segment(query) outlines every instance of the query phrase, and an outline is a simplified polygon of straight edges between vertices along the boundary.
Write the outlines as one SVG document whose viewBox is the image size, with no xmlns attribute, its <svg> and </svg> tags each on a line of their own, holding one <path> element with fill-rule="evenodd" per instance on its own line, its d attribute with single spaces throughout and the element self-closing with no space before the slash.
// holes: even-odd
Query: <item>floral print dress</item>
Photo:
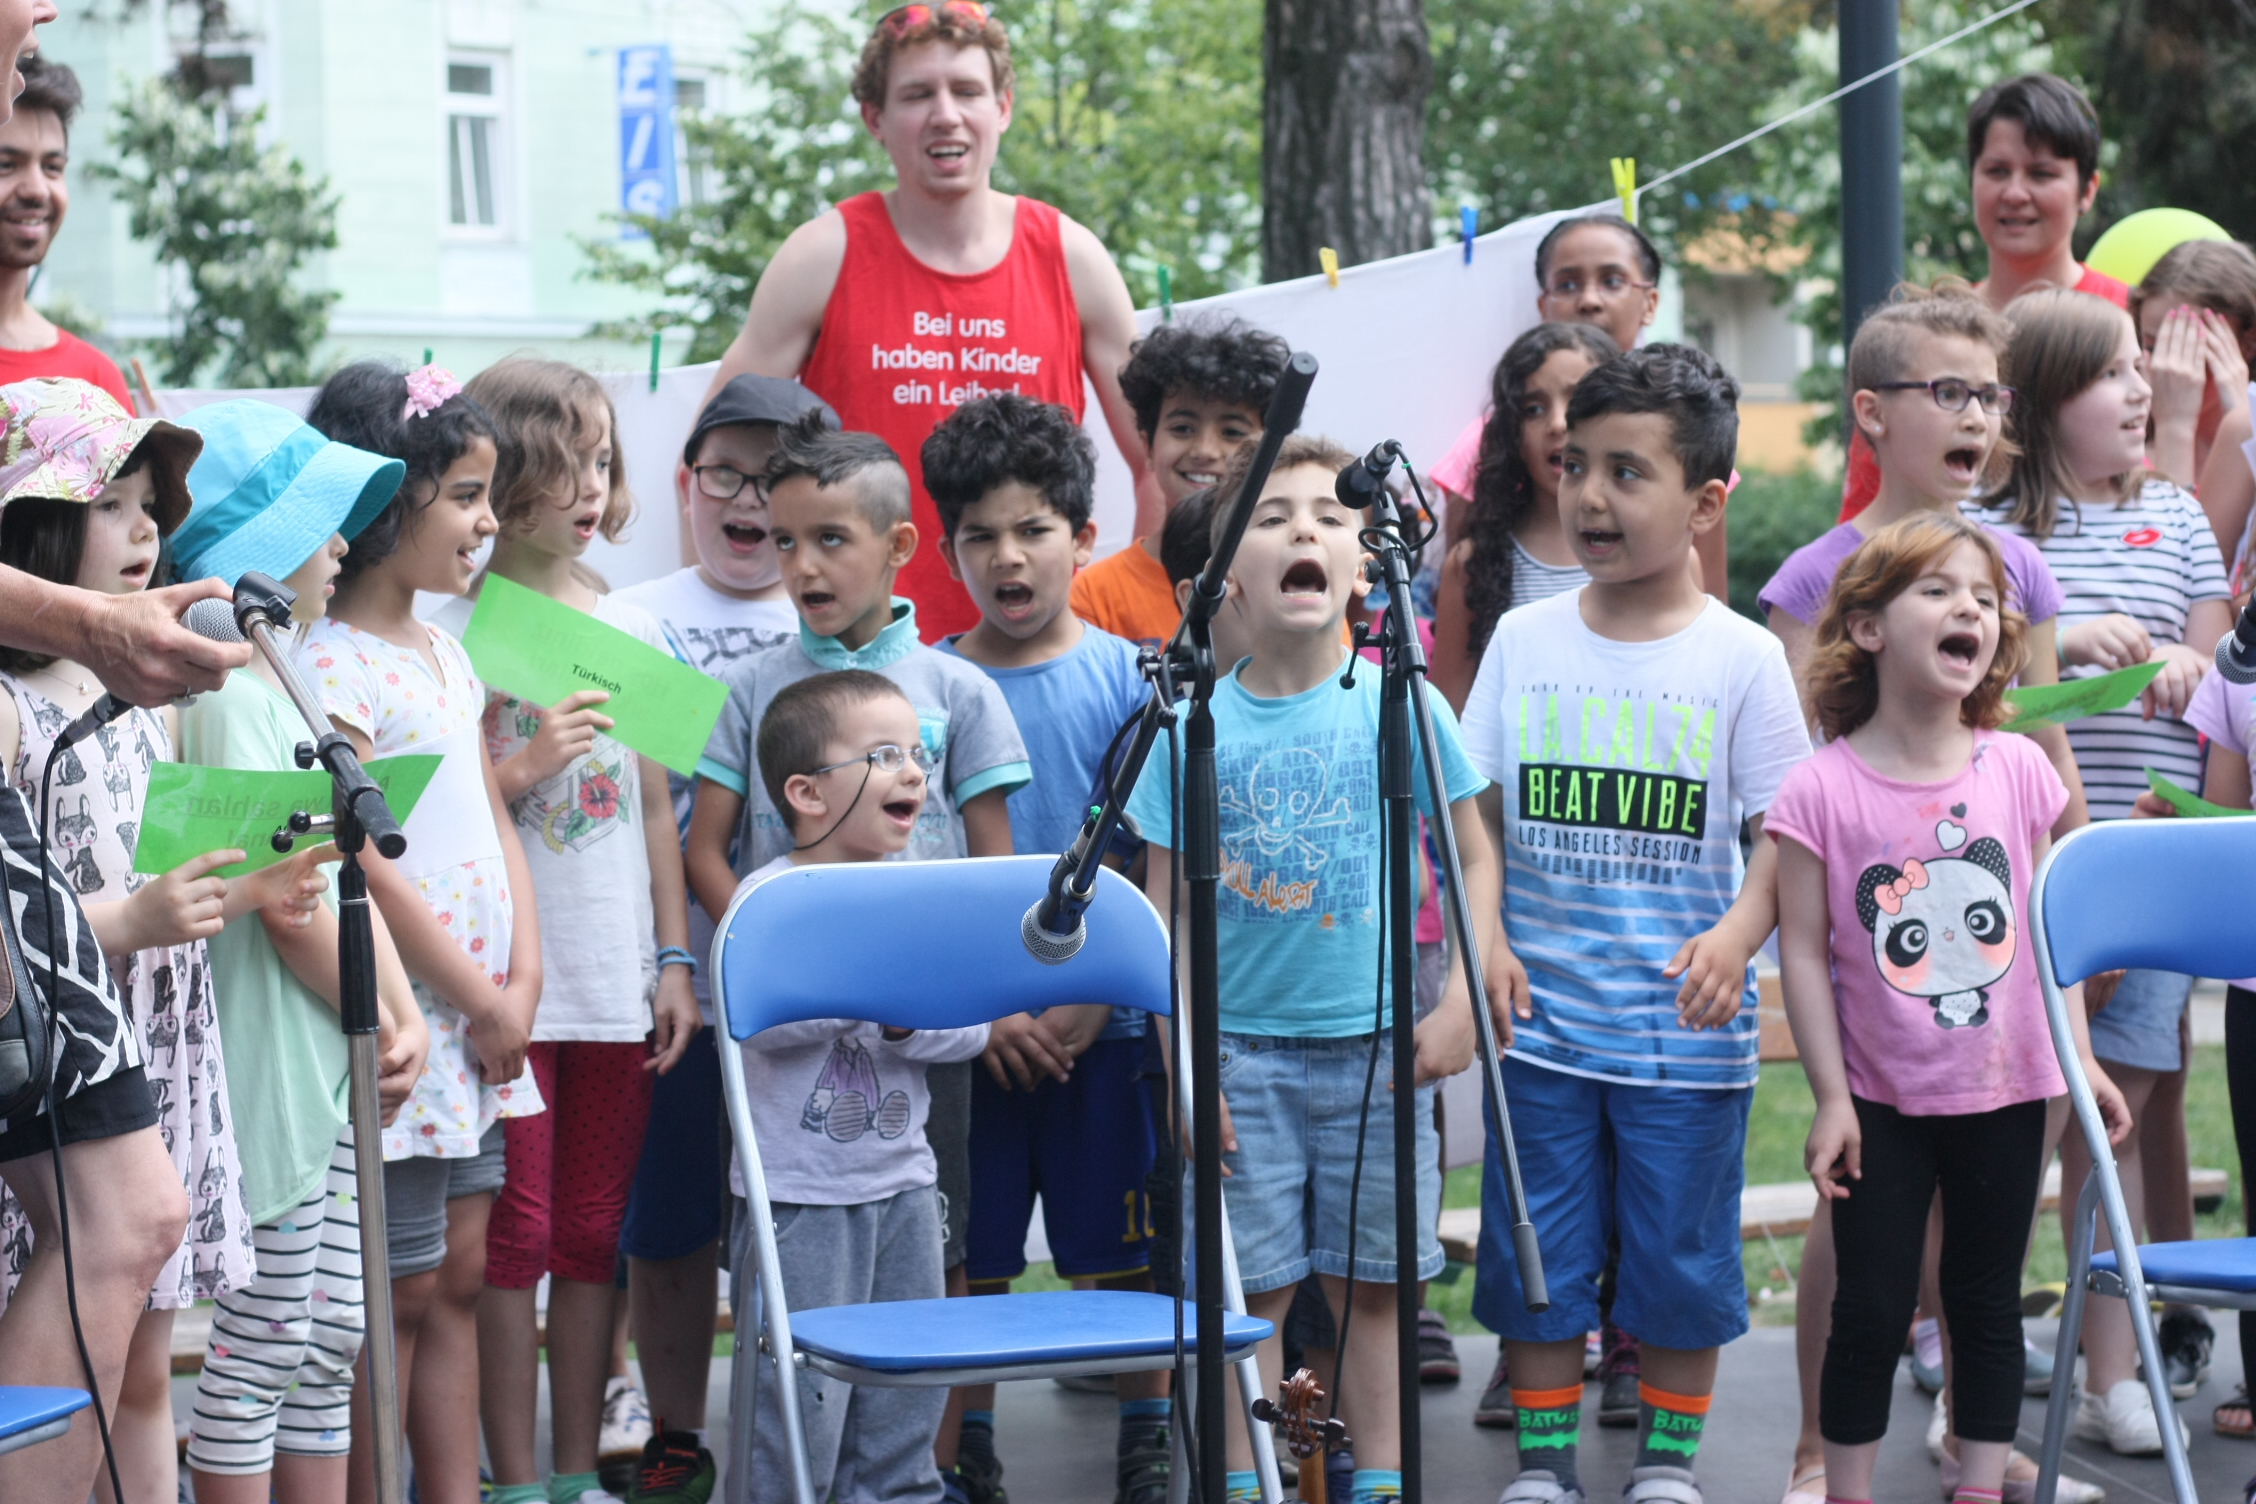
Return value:
<svg viewBox="0 0 2256 1504">
<path fill-rule="evenodd" d="M 205 944 L 201 940 L 109 957 L 121 1001 L 137 1029 L 147 1080 L 158 1111 L 158 1129 L 190 1198 L 190 1219 L 183 1243 L 163 1266 L 148 1298 L 153 1309 L 182 1309 L 250 1281 L 254 1255 Z M 62 751 L 55 761 L 47 819 L 53 860 L 84 905 L 122 901 L 153 879 L 132 870 L 151 767 L 173 756 L 161 715 L 137 708 Z M 20 750 L 8 778 L 35 807 L 51 747 L 74 716 L 13 676 L 0 675 L 21 723 Z M 0 1290 L 11 1295 L 31 1254 L 31 1228 L 14 1196 L 0 1189 Z"/>
<path fill-rule="evenodd" d="M 459 642 L 442 630 L 426 627 L 437 670 L 420 653 L 333 619 L 323 619 L 309 628 L 297 651 L 297 665 L 328 715 L 368 738 L 375 757 L 436 753 L 442 762 L 403 826 L 409 847 L 397 867 L 414 882 L 441 925 L 498 989 L 508 982 L 513 923 L 512 894 L 487 788 L 481 724 L 486 694 Z M 392 1127 L 383 1132 L 385 1159 L 473 1157 L 483 1134 L 497 1119 L 535 1114 L 545 1109 L 528 1065 L 513 1082 L 485 1083 L 463 1015 L 418 981 L 416 989 L 432 1041 L 424 1072 Z"/>
</svg>

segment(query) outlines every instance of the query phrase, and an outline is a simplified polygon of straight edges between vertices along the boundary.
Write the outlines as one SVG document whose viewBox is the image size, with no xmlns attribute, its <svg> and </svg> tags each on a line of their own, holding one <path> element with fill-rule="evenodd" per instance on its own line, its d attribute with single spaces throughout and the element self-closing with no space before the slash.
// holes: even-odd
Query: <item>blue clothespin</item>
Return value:
<svg viewBox="0 0 2256 1504">
<path fill-rule="evenodd" d="M 1460 208 L 1460 221 L 1463 261 L 1468 266 L 1473 262 L 1474 242 L 1478 232 L 1479 212 L 1475 206 L 1468 204 Z"/>
</svg>

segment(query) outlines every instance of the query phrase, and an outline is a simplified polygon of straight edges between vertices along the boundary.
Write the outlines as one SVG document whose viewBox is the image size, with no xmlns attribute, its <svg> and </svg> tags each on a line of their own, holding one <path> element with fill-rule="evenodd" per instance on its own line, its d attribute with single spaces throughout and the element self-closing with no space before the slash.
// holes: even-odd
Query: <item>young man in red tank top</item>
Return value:
<svg viewBox="0 0 2256 1504">
<path fill-rule="evenodd" d="M 876 23 L 852 82 L 867 128 L 883 143 L 897 174 L 894 189 L 858 195 L 795 230 L 778 250 L 755 290 L 744 328 L 723 357 L 713 390 L 745 371 L 800 380 L 838 411 L 844 427 L 885 437 L 911 472 L 914 521 L 922 538 L 938 539 L 938 519 L 916 463 L 924 437 L 964 400 L 1008 389 L 1082 413 L 1087 375 L 1122 454 L 1138 473 L 1138 532 L 1156 526 L 1163 507 L 1142 474 L 1143 450 L 1117 377 L 1137 333 L 1126 284 L 1096 236 L 1050 206 L 994 190 L 990 174 L 1013 108 L 1008 34 L 975 0 L 901 6 Z M 980 614 L 930 546 L 912 557 L 899 578 L 929 638 L 975 627 Z"/>
</svg>

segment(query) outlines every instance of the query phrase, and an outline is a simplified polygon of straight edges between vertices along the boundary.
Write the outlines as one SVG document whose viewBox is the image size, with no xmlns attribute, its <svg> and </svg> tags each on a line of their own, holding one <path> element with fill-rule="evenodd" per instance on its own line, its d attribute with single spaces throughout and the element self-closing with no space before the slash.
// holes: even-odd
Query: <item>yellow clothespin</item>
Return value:
<svg viewBox="0 0 2256 1504">
<path fill-rule="evenodd" d="M 1330 287 L 1335 288 L 1339 287 L 1339 262 L 1337 252 L 1329 246 L 1320 248 L 1319 253 L 1320 265 Z"/>
<path fill-rule="evenodd" d="M 1622 217 L 1634 226 L 1638 221 L 1636 164 L 1635 159 L 1618 157 L 1609 160 L 1615 190 L 1620 200 Z"/>
</svg>

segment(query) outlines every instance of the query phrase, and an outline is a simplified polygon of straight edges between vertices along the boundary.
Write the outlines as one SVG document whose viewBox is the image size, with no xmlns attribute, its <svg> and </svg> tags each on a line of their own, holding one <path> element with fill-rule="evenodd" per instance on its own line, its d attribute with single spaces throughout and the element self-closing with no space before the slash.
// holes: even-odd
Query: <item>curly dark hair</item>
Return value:
<svg viewBox="0 0 2256 1504">
<path fill-rule="evenodd" d="M 1170 393 L 1185 393 L 1242 406 L 1258 414 L 1265 413 L 1292 350 L 1284 340 L 1233 318 L 1204 318 L 1163 325 L 1132 345 L 1130 358 L 1120 373 L 1121 390 L 1134 411 L 1138 430 L 1148 443 L 1157 430 L 1163 405 Z"/>
<path fill-rule="evenodd" d="M 1554 352 L 1581 351 L 1596 365 L 1620 353 L 1615 341 L 1599 327 L 1577 323 L 1551 322 L 1538 325 L 1515 340 L 1498 362 L 1492 375 L 1489 418 L 1484 426 L 1478 452 L 1468 532 L 1471 547 L 1465 570 L 1466 605 L 1470 622 L 1469 655 L 1477 661 L 1512 597 L 1515 552 L 1512 538 L 1536 501 L 1535 481 L 1520 452 L 1521 408 L 1527 385 Z"/>
<path fill-rule="evenodd" d="M 1605 414 L 1665 414 L 1671 421 L 1671 450 L 1682 468 L 1686 487 L 1697 487 L 1712 481 L 1728 481 L 1733 469 L 1737 438 L 1739 385 L 1712 356 L 1692 345 L 1658 343 L 1610 357 L 1581 379 L 1570 402 L 1568 420 L 1571 428 Z"/>
<path fill-rule="evenodd" d="M 926 487 L 937 508 L 944 536 L 954 538 L 965 510 L 998 486 L 1015 481 L 1038 492 L 1077 534 L 1087 522 L 1093 506 L 1095 451 L 1085 431 L 1068 410 L 1009 391 L 964 402 L 925 439 L 920 456 Z"/>
<path fill-rule="evenodd" d="M 457 394 L 426 415 L 403 419 L 408 399 L 407 372 L 394 362 L 371 357 L 344 366 L 321 386 L 306 417 L 308 425 L 332 440 L 405 462 L 405 475 L 395 497 L 353 538 L 340 566 L 340 580 L 352 579 L 396 552 L 413 517 L 434 499 L 443 476 L 476 438 L 496 439 L 496 427 L 484 409 L 468 395 Z"/>
</svg>

